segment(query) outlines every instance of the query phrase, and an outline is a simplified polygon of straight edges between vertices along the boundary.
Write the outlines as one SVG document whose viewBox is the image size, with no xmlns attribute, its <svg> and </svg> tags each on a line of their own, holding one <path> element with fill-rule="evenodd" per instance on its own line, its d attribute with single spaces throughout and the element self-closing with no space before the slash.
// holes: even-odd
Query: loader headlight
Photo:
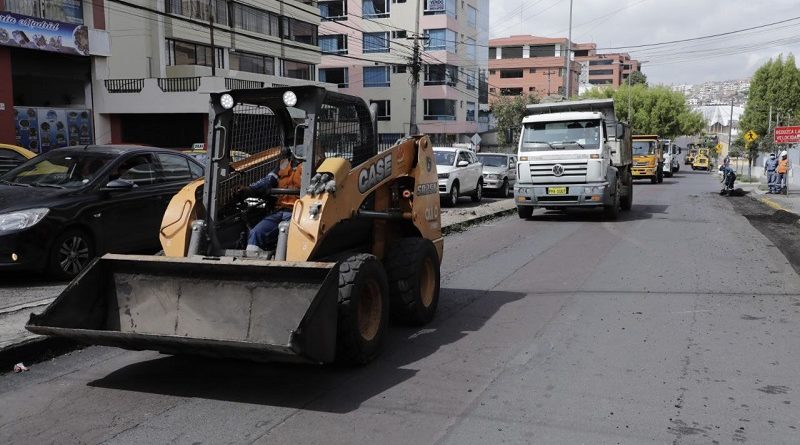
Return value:
<svg viewBox="0 0 800 445">
<path fill-rule="evenodd" d="M 284 104 L 288 107 L 294 107 L 297 103 L 297 98 L 296 94 L 292 91 L 286 91 L 283 95 L 283 100 Z"/>
<path fill-rule="evenodd" d="M 39 222 L 48 214 L 49 210 L 48 208 L 35 208 L 31 209 L 1 214 L 0 215 L 0 233 L 25 229 L 32 227 Z"/>
<path fill-rule="evenodd" d="M 233 97 L 229 94 L 225 93 L 227 94 L 223 94 L 220 98 L 220 104 L 224 109 L 228 110 L 234 107 L 234 101 Z"/>
</svg>

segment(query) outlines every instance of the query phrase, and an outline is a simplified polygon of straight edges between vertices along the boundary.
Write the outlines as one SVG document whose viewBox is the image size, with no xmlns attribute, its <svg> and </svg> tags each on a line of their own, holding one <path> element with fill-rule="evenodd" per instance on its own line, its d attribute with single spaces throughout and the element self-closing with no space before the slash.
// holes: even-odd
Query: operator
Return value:
<svg viewBox="0 0 800 445">
<path fill-rule="evenodd" d="M 779 160 L 778 165 L 776 169 L 776 173 L 778 174 L 778 191 L 782 192 L 787 185 L 788 175 L 791 169 L 791 162 L 788 158 L 788 154 L 786 150 L 783 150 L 780 155 L 781 159 Z"/>
<path fill-rule="evenodd" d="M 778 177 L 776 171 L 779 163 L 776 157 L 775 153 L 770 153 L 769 158 L 765 162 L 764 168 L 767 176 L 768 188 L 769 189 L 767 193 L 773 194 L 778 192 L 778 185 L 777 181 Z"/>
<path fill-rule="evenodd" d="M 726 156 L 723 161 L 723 165 L 721 165 L 719 169 L 723 174 L 722 181 L 725 187 L 730 190 L 733 186 L 736 176 L 735 171 L 730 164 L 730 157 Z"/>
</svg>

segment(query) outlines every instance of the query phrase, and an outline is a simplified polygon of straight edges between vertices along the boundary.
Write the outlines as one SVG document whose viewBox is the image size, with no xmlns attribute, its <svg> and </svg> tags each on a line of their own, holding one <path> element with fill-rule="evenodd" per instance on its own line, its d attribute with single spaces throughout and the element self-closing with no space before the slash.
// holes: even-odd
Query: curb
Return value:
<svg viewBox="0 0 800 445">
<path fill-rule="evenodd" d="M 14 365 L 21 362 L 28 365 L 37 363 L 86 347 L 82 344 L 65 338 L 41 336 L 27 339 L 15 344 L 0 348 L 0 375 L 11 372 Z M 467 228 L 485 221 L 511 214 L 516 212 L 516 205 L 508 209 L 503 209 L 442 226 L 442 236 L 462 231 Z M 26 309 L 25 305 L 21 305 L 20 310 Z"/>
</svg>

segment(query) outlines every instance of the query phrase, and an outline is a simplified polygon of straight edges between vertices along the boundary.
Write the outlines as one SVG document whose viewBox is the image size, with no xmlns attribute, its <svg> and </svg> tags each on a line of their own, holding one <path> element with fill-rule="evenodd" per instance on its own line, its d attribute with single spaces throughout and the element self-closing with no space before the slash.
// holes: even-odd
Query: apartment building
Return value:
<svg viewBox="0 0 800 445">
<path fill-rule="evenodd" d="M 22 145 L 46 149 L 74 143 L 141 143 L 164 147 L 185 148 L 207 139 L 208 92 L 239 88 L 316 83 L 320 55 L 318 38 L 319 10 L 314 1 L 224 0 L 0 0 L 1 17 L 15 19 L 17 28 L 9 26 L 9 19 L 0 19 L 0 84 L 14 85 L 11 91 L 0 87 L 0 142 L 10 141 L 11 135 Z M 53 141 L 43 139 L 45 128 L 51 133 Z M 26 23 L 31 30 L 18 27 Z"/>
<path fill-rule="evenodd" d="M 359 96 L 378 106 L 378 131 L 381 144 L 388 145 L 409 132 L 411 108 L 410 67 L 414 43 L 413 36 L 418 24 L 421 52 L 422 70 L 418 92 L 416 120 L 419 132 L 430 135 L 435 144 L 466 142 L 479 130 L 480 105 L 487 102 L 486 95 L 481 96 L 481 75 L 486 69 L 488 53 L 488 0 L 421 0 L 417 1 L 393 0 L 319 0 L 319 10 L 323 18 L 319 39 L 322 55 L 319 72 L 319 81 L 336 83 L 343 92 Z"/>
<path fill-rule="evenodd" d="M 540 96 L 557 95 L 564 95 L 566 80 L 565 74 L 566 66 L 565 56 L 569 41 L 565 38 L 548 38 L 529 35 L 516 35 L 508 37 L 491 39 L 489 43 L 489 92 L 492 99 L 504 96 L 516 96 L 524 94 L 536 94 Z M 597 54 L 595 43 L 571 43 L 570 47 L 573 55 L 569 64 L 570 86 L 570 96 L 574 96 L 593 86 L 602 85 L 617 87 L 625 80 L 630 72 L 640 69 L 639 63 L 625 54 Z"/>
</svg>

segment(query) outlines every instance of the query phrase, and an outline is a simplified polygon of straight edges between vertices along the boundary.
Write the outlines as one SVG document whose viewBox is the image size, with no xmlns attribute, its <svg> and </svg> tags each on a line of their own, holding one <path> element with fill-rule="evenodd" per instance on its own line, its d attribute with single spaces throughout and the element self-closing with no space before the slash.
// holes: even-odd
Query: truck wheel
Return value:
<svg viewBox="0 0 800 445">
<path fill-rule="evenodd" d="M 513 195 L 510 188 L 509 183 L 507 178 L 505 178 L 501 187 L 500 196 L 503 198 L 507 198 L 510 196 L 508 195 Z"/>
<path fill-rule="evenodd" d="M 471 196 L 471 200 L 474 202 L 479 202 L 482 200 L 483 186 L 481 181 L 479 181 L 476 186 L 476 188 L 474 192 Z"/>
<path fill-rule="evenodd" d="M 392 319 L 401 323 L 411 325 L 425 325 L 433 319 L 438 306 L 440 287 L 440 263 L 437 250 L 431 241 L 423 238 L 401 238 L 389 252 L 384 262 L 388 276 Z"/>
<path fill-rule="evenodd" d="M 616 181 L 614 193 L 611 204 L 604 206 L 604 215 L 606 219 L 613 220 L 617 219 L 620 211 L 621 201 L 621 183 L 618 178 Z"/>
<path fill-rule="evenodd" d="M 658 183 L 658 178 L 657 174 L 655 175 L 650 177 L 651 184 L 655 184 Z"/>
<path fill-rule="evenodd" d="M 657 171 L 657 182 L 659 183 L 663 183 L 664 175 L 664 173 L 662 169 L 661 169 Z"/>
<path fill-rule="evenodd" d="M 628 178 L 627 183 L 625 187 L 627 191 L 626 195 L 621 197 L 620 202 L 620 206 L 622 211 L 627 211 L 631 210 L 632 206 L 633 198 L 633 184 L 631 174 L 627 173 L 626 177 Z"/>
<path fill-rule="evenodd" d="M 459 196 L 459 190 L 458 183 L 454 182 L 451 186 L 450 192 L 445 201 L 445 205 L 448 207 L 454 207 L 457 205 Z"/>
<path fill-rule="evenodd" d="M 85 231 L 77 229 L 67 229 L 58 236 L 55 240 L 52 247 L 48 267 L 48 274 L 56 279 L 63 280 L 70 280 L 79 274 L 83 269 L 87 267 L 95 255 L 94 247 L 92 239 Z"/>
<path fill-rule="evenodd" d="M 524 219 L 530 218 L 532 215 L 533 211 L 533 207 L 529 206 L 517 206 L 517 210 L 519 218 Z"/>
<path fill-rule="evenodd" d="M 364 365 L 379 355 L 388 324 L 389 310 L 388 285 L 385 271 L 382 264 L 375 256 L 368 254 L 356 254 L 339 263 L 337 359 L 350 365 Z"/>
</svg>

